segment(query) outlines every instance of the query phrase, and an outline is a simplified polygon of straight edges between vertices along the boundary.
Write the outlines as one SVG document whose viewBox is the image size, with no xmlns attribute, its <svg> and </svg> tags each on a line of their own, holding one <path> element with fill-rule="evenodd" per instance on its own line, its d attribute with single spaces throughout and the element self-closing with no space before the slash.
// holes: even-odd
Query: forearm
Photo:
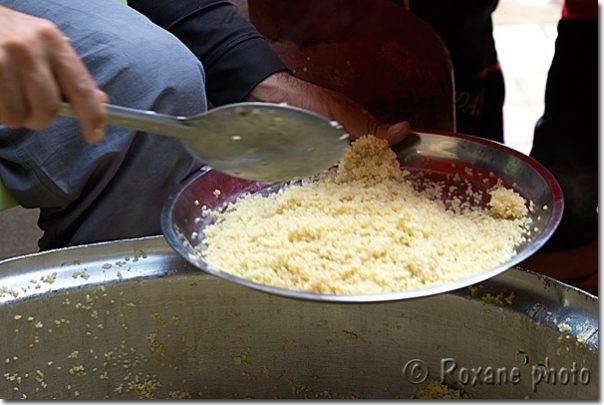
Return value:
<svg viewBox="0 0 604 405">
<path fill-rule="evenodd" d="M 270 75 L 255 86 L 249 94 L 245 97 L 245 101 L 256 102 L 263 102 L 280 103 L 284 102 L 292 105 L 296 104 L 296 98 L 295 94 L 299 93 L 306 92 L 312 88 L 311 84 L 296 78 L 288 71 L 282 71 Z"/>
<path fill-rule="evenodd" d="M 286 66 L 270 47 L 263 37 L 238 9 L 235 5 L 225 0 L 183 0 L 167 2 L 163 0 L 128 0 L 129 5 L 146 16 L 156 24 L 172 33 L 194 53 L 202 63 L 206 72 L 206 77 L 208 97 L 215 106 L 240 101 L 260 82 L 275 72 L 287 70 Z"/>
<path fill-rule="evenodd" d="M 310 110 L 341 123 L 354 139 L 367 134 L 372 134 L 387 139 L 392 143 L 400 141 L 409 131 L 409 123 L 403 122 L 393 125 L 381 124 L 361 106 L 342 94 L 295 78 L 262 36 L 245 18 L 233 4 L 225 0 L 183 0 L 168 2 L 164 0 L 128 0 L 128 4 L 177 37 L 201 60 L 206 72 L 207 97 L 215 106 L 246 100 L 278 103 L 285 102 L 291 105 Z"/>
</svg>

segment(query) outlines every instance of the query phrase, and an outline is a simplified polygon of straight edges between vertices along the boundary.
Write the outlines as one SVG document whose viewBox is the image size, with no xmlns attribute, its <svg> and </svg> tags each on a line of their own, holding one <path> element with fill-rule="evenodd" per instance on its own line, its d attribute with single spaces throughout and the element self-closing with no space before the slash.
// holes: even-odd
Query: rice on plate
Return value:
<svg viewBox="0 0 604 405">
<path fill-rule="evenodd" d="M 203 215 L 215 217 L 215 221 L 203 229 L 204 239 L 196 249 L 211 269 L 219 270 L 259 283 L 292 290 L 330 294 L 373 294 L 418 289 L 459 280 L 500 265 L 516 255 L 516 246 L 525 241 L 531 221 L 527 214 L 530 203 L 512 189 L 506 188 L 499 182 L 488 189 L 489 203 L 483 208 L 471 202 L 481 197 L 482 191 L 474 191 L 469 183 L 465 184 L 464 198 L 456 196 L 448 200 L 444 197 L 444 184 L 416 176 L 403 169 L 386 141 L 368 134 L 353 142 L 338 166 L 310 178 L 288 184 L 271 194 L 244 194 L 222 209 L 204 210 Z"/>
</svg>

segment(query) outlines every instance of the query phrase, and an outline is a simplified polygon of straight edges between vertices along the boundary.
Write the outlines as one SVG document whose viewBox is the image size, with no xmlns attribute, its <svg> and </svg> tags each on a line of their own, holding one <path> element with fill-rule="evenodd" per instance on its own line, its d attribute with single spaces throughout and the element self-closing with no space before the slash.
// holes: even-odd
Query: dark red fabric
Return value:
<svg viewBox="0 0 604 405">
<path fill-rule="evenodd" d="M 562 19 L 598 19 L 598 4 L 596 0 L 566 0 L 563 5 L 562 14 Z"/>
</svg>

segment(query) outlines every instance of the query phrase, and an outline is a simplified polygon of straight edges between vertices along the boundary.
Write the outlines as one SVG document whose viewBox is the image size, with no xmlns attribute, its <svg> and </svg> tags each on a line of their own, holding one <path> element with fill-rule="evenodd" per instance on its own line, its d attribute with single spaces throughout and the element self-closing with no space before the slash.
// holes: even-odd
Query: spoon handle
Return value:
<svg viewBox="0 0 604 405">
<path fill-rule="evenodd" d="M 107 112 L 106 124 L 132 129 L 139 131 L 182 138 L 186 138 L 185 133 L 189 127 L 185 122 L 183 118 L 162 114 L 151 111 L 144 111 L 108 104 L 103 104 Z M 62 102 L 60 108 L 59 115 L 76 118 L 70 104 Z"/>
</svg>

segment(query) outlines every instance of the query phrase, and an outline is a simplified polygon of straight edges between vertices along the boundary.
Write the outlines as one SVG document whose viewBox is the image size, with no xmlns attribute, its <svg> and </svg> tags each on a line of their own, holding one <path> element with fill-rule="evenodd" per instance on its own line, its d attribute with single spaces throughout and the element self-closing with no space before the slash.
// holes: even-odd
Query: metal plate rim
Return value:
<svg viewBox="0 0 604 405">
<path fill-rule="evenodd" d="M 163 234 L 167 242 L 182 258 L 195 267 L 211 275 L 254 289 L 268 293 L 298 299 L 316 301 L 339 302 L 382 302 L 418 298 L 447 292 L 472 285 L 496 276 L 520 263 L 541 248 L 553 233 L 561 219 L 564 205 L 562 191 L 560 186 L 552 174 L 543 166 L 533 159 L 500 143 L 469 135 L 436 131 L 421 130 L 410 132 L 417 135 L 423 134 L 452 137 L 470 141 L 501 150 L 508 154 L 513 156 L 528 164 L 542 176 L 552 192 L 554 200 L 554 205 L 551 209 L 551 219 L 537 241 L 511 259 L 500 265 L 483 272 L 453 282 L 435 285 L 420 289 L 374 294 L 352 294 L 348 295 L 316 293 L 287 289 L 259 283 L 235 276 L 229 273 L 222 271 L 217 272 L 210 269 L 198 257 L 194 257 L 180 241 L 173 228 L 172 217 L 175 205 L 180 195 L 197 180 L 212 169 L 206 166 L 198 173 L 187 180 L 182 187 L 171 194 L 164 204 L 161 215 L 161 226 Z"/>
</svg>

